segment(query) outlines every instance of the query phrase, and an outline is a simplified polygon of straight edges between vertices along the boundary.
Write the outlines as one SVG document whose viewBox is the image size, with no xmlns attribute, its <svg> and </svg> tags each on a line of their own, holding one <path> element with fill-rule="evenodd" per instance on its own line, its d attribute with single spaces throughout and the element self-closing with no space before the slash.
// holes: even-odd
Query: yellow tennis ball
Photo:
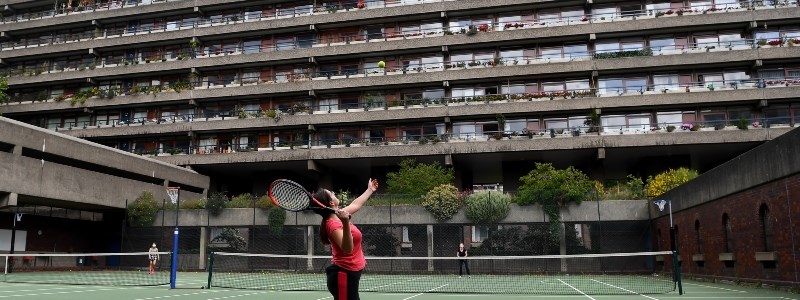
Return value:
<svg viewBox="0 0 800 300">
<path fill-rule="evenodd" d="M 384 68 L 385 66 L 385 62 L 383 61 L 379 61 L 377 65 L 380 68 Z"/>
</svg>

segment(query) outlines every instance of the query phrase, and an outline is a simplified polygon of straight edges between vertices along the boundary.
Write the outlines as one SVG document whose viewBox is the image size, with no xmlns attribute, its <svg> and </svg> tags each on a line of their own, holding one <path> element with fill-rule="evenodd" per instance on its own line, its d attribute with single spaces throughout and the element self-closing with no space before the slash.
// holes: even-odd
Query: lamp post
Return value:
<svg viewBox="0 0 800 300">
<path fill-rule="evenodd" d="M 675 230 L 673 223 L 671 200 L 662 200 L 654 200 L 653 203 L 658 206 L 659 211 L 663 211 L 666 205 L 668 206 L 669 214 L 670 241 L 670 245 L 672 253 L 672 260 L 674 279 L 677 283 L 680 295 L 683 295 L 682 284 L 680 277 L 680 272 L 678 251 Z"/>
</svg>

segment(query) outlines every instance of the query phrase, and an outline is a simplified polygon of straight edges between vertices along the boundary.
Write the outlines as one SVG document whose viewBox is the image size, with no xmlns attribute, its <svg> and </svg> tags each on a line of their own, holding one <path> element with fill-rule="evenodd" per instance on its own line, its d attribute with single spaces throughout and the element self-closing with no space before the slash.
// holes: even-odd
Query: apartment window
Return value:
<svg viewBox="0 0 800 300">
<path fill-rule="evenodd" d="M 662 51 L 675 50 L 676 48 L 675 38 L 671 37 L 666 38 L 654 38 L 650 40 L 649 44 L 652 51 L 658 52 Z"/>
<path fill-rule="evenodd" d="M 503 59 L 504 61 L 509 62 L 517 60 L 517 61 L 525 59 L 524 58 L 524 50 L 522 49 L 509 49 L 507 50 L 501 50 L 499 54 L 499 57 Z"/>
<path fill-rule="evenodd" d="M 733 241 L 732 236 L 733 238 L 733 233 L 732 226 L 728 214 L 723 214 L 722 220 L 723 224 L 724 233 L 723 237 L 724 249 L 725 253 L 733 253 L 734 247 Z"/>
<path fill-rule="evenodd" d="M 555 47 L 551 48 L 542 48 L 541 51 L 541 59 L 555 59 L 562 58 L 562 48 L 560 47 Z"/>
<path fill-rule="evenodd" d="M 564 57 L 571 59 L 585 58 L 589 57 L 588 50 L 588 46 L 585 44 L 580 44 L 576 45 L 566 45 L 563 47 Z"/>
<path fill-rule="evenodd" d="M 774 251 L 774 240 L 773 223 L 768 206 L 765 204 L 761 204 L 759 211 L 759 217 L 762 243 L 764 252 L 770 252 Z"/>
<path fill-rule="evenodd" d="M 779 106 L 773 107 L 771 106 L 763 111 L 765 119 L 768 124 L 773 125 L 778 124 L 787 125 L 791 124 L 791 113 L 788 106 Z"/>
<path fill-rule="evenodd" d="M 501 94 L 522 94 L 526 92 L 526 87 L 524 83 L 518 83 L 520 84 L 515 84 L 505 85 L 501 86 Z"/>
<path fill-rule="evenodd" d="M 617 41 L 600 41 L 595 44 L 595 52 L 598 53 L 605 53 L 618 52 L 620 48 L 620 43 Z"/>
<path fill-rule="evenodd" d="M 650 11 L 654 14 L 661 11 L 665 11 L 670 9 L 670 1 L 658 0 L 654 1 L 656 3 L 648 4 L 644 7 L 649 11 Z"/>
<path fill-rule="evenodd" d="M 563 118 L 561 119 L 545 119 L 544 121 L 546 130 L 551 130 L 558 134 L 560 134 L 564 132 L 569 126 L 568 120 Z"/>
<path fill-rule="evenodd" d="M 601 117 L 601 123 L 604 132 L 618 132 L 622 130 L 627 127 L 625 117 L 624 115 L 618 115 L 614 116 L 605 116 Z"/>
</svg>

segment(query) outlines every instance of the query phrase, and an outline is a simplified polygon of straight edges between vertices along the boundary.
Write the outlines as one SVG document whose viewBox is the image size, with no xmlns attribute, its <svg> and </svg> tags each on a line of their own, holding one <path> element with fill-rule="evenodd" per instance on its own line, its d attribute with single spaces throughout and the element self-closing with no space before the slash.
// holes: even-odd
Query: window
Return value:
<svg viewBox="0 0 800 300">
<path fill-rule="evenodd" d="M 700 228 L 700 224 L 699 220 L 695 220 L 695 234 L 696 252 L 694 253 L 700 254 L 704 253 L 703 252 L 703 244 L 701 236 Z"/>
<path fill-rule="evenodd" d="M 762 204 L 759 210 L 759 216 L 761 231 L 761 236 L 763 247 L 763 252 L 770 252 L 774 251 L 773 237 L 774 237 L 772 220 L 769 209 L 766 204 Z"/>
<path fill-rule="evenodd" d="M 405 243 L 411 243 L 411 241 L 409 235 L 409 230 L 408 226 L 402 226 L 402 242 Z"/>
<path fill-rule="evenodd" d="M 473 226 L 472 229 L 472 242 L 483 242 L 489 235 L 489 227 L 487 226 Z"/>
<path fill-rule="evenodd" d="M 729 218 L 727 214 L 723 214 L 723 220 L 724 233 L 723 237 L 724 241 L 724 247 L 725 253 L 733 253 L 734 247 L 734 245 L 732 237 L 733 235 L 732 226 L 730 222 Z"/>
</svg>

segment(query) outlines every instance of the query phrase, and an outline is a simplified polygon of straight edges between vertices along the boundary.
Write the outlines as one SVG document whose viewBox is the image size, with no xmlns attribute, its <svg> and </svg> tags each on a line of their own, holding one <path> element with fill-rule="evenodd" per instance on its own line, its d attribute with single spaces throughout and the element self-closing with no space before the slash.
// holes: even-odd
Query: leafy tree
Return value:
<svg viewBox="0 0 800 300">
<path fill-rule="evenodd" d="M 9 99 L 9 97 L 7 93 L 8 85 L 8 78 L 6 77 L 0 77 L 0 103 L 6 103 Z"/>
<path fill-rule="evenodd" d="M 548 163 L 537 163 L 536 168 L 520 178 L 521 184 L 517 196 L 517 201 L 521 206 L 536 203 L 541 204 L 549 220 L 549 233 L 548 238 L 545 242 L 548 249 L 555 249 L 559 247 L 561 231 L 560 212 L 560 207 L 573 203 L 578 204 L 585 200 L 589 199 L 594 188 L 594 184 L 585 174 L 571 166 L 566 169 L 558 170 Z"/>
<path fill-rule="evenodd" d="M 670 169 L 657 175 L 654 177 L 648 177 L 646 188 L 647 196 L 650 198 L 654 198 L 659 196 L 674 188 L 679 186 L 695 178 L 699 175 L 697 171 L 682 167 L 677 169 Z"/>
<path fill-rule="evenodd" d="M 434 188 L 424 196 L 423 206 L 439 221 L 443 222 L 451 218 L 464 205 L 456 187 L 450 184 L 442 184 Z"/>
<path fill-rule="evenodd" d="M 220 247 L 212 246 L 212 251 L 237 252 L 242 252 L 246 250 L 246 242 L 244 238 L 240 236 L 239 230 L 236 228 L 229 228 L 231 227 L 225 229 L 216 237 L 210 242 L 215 243 L 223 243 L 227 244 L 227 247 Z"/>
<path fill-rule="evenodd" d="M 425 195 L 435 187 L 445 184 L 452 184 L 455 180 L 454 171 L 450 168 L 443 167 L 436 162 L 430 164 L 418 163 L 412 159 L 407 159 L 400 162 L 400 170 L 397 172 L 391 172 L 387 174 L 387 192 L 393 194 L 405 194 L 420 197 Z"/>
<path fill-rule="evenodd" d="M 269 209 L 268 219 L 268 223 L 271 231 L 277 234 L 282 232 L 287 215 L 285 210 L 276 208 Z"/>
<path fill-rule="evenodd" d="M 466 207 L 465 209 L 466 217 L 474 223 L 479 224 L 487 224 L 496 223 L 502 220 L 508 215 L 510 208 L 511 196 L 505 193 L 493 191 L 481 191 L 468 195 L 466 198 Z"/>
<path fill-rule="evenodd" d="M 396 256 L 398 247 L 400 246 L 400 243 L 394 235 L 387 231 L 385 227 L 380 227 L 370 226 L 362 229 L 363 237 L 364 237 L 363 241 L 365 245 L 365 251 L 368 251 L 368 255 L 381 256 Z"/>
<path fill-rule="evenodd" d="M 148 192 L 144 192 L 139 196 L 133 202 L 128 205 L 127 212 L 130 224 L 136 226 L 146 226 L 151 225 L 154 221 L 159 208 L 157 203 L 152 193 Z"/>
<path fill-rule="evenodd" d="M 226 206 L 227 198 L 223 193 L 218 192 L 212 192 L 207 199 L 206 208 L 211 216 L 218 216 Z"/>
</svg>

